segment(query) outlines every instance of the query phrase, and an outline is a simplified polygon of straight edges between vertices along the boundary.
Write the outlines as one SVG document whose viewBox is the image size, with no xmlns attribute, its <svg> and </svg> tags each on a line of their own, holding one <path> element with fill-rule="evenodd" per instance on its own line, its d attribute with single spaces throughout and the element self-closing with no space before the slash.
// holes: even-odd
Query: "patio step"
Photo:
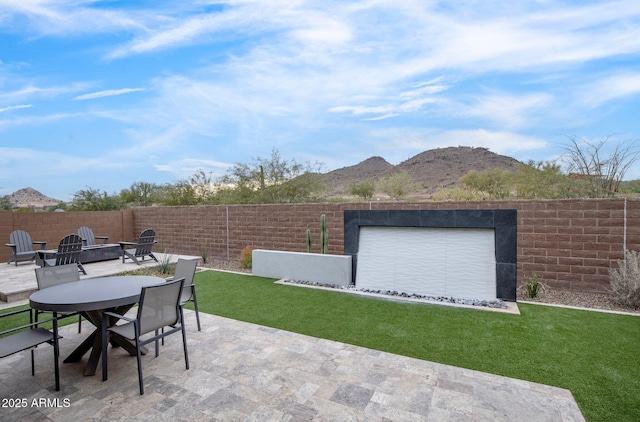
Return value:
<svg viewBox="0 0 640 422">
<path fill-rule="evenodd" d="M 29 298 L 31 294 L 38 289 L 27 289 L 27 290 L 7 292 L 0 292 L 0 301 L 8 303 L 20 301 Z"/>
</svg>

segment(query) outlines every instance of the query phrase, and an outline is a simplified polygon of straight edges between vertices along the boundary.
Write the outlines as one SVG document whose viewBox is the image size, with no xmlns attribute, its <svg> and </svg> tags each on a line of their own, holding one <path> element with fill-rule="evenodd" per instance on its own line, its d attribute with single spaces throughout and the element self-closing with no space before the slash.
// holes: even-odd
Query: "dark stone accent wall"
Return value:
<svg viewBox="0 0 640 422">
<path fill-rule="evenodd" d="M 359 248 L 359 231 L 362 226 L 404 227 L 445 228 L 486 228 L 494 230 L 495 238 L 496 273 L 496 287 L 497 297 L 504 300 L 516 301 L 517 259 L 517 209 L 504 209 L 484 210 L 344 210 L 344 254 L 352 256 L 353 263 L 352 278 L 355 284 L 357 272 L 357 259 Z"/>
</svg>

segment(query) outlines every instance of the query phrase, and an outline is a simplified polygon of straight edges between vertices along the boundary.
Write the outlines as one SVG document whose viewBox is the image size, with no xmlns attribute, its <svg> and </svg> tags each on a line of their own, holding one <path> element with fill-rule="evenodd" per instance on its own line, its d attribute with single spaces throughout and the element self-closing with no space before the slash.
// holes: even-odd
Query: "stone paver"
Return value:
<svg viewBox="0 0 640 422">
<path fill-rule="evenodd" d="M 195 315 L 187 310 L 188 342 L 191 370 L 185 370 L 180 335 L 169 336 L 157 359 L 152 352 L 143 357 L 146 395 L 139 396 L 135 358 L 118 349 L 109 349 L 109 380 L 102 383 L 100 369 L 95 376 L 83 377 L 82 372 L 86 356 L 81 363 L 61 364 L 61 392 L 53 391 L 52 351 L 50 347 L 39 347 L 36 352 L 36 375 L 31 377 L 29 353 L 23 353 L 0 360 L 0 398 L 5 399 L 27 399 L 27 408 L 0 408 L 0 419 L 4 421 L 25 420 L 36 421 L 161 420 L 271 421 L 343 420 L 404 421 L 578 421 L 584 420 L 570 392 L 562 389 L 449 366 L 302 335 L 201 313 L 203 332 L 196 331 Z M 62 328 L 61 360 L 87 335 L 91 327 L 84 320 L 83 334 L 78 334 L 74 323 Z M 38 399 L 50 399 L 40 406 Z"/>
</svg>

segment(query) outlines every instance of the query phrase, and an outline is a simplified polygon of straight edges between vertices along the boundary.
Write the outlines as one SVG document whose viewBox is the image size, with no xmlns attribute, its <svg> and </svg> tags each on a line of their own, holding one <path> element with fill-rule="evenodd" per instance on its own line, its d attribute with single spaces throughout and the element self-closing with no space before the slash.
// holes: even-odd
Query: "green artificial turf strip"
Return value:
<svg viewBox="0 0 640 422">
<path fill-rule="evenodd" d="M 330 291 L 274 284 L 272 279 L 214 271 L 204 271 L 196 275 L 197 296 L 200 311 L 285 330 L 398 354 L 569 389 L 573 394 L 587 421 L 640 421 L 640 317 L 535 305 L 519 304 L 521 316 L 486 311 L 401 302 Z"/>
</svg>

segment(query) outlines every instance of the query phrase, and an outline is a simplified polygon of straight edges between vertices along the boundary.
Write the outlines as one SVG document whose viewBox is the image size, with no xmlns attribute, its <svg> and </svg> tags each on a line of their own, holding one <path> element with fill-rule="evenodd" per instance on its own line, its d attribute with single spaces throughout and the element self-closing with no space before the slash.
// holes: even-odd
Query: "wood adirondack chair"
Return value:
<svg viewBox="0 0 640 422">
<path fill-rule="evenodd" d="M 157 262 L 159 262 L 152 251 L 153 245 L 156 243 L 155 238 L 155 231 L 151 229 L 146 229 L 141 234 L 137 243 L 135 242 L 125 242 L 123 241 L 119 242 L 122 249 L 122 262 L 124 263 L 126 258 L 132 259 L 136 264 L 140 265 L 140 260 L 144 260 L 144 256 L 148 256 Z M 132 246 L 136 248 L 127 248 Z"/>
<path fill-rule="evenodd" d="M 33 245 L 40 245 L 40 250 L 44 250 L 47 242 L 36 241 L 32 241 L 28 232 L 21 230 L 16 230 L 11 233 L 9 239 L 10 243 L 5 244 L 12 249 L 12 254 L 8 262 L 8 264 L 15 262 L 16 267 L 19 261 L 33 261 L 36 256 L 36 250 L 33 249 Z"/>
<path fill-rule="evenodd" d="M 96 238 L 102 240 L 102 244 L 106 244 L 108 240 L 108 236 L 95 236 L 92 229 L 86 226 L 83 226 L 78 229 L 78 234 L 81 238 L 83 242 L 83 246 L 88 247 L 97 246 Z"/>
<path fill-rule="evenodd" d="M 87 274 L 81 262 L 79 262 L 78 257 L 82 249 L 82 239 L 76 234 L 69 234 L 61 240 L 54 258 L 48 259 L 42 259 L 43 267 L 71 264 L 76 264 L 79 270 L 83 272 L 83 274 Z"/>
</svg>

